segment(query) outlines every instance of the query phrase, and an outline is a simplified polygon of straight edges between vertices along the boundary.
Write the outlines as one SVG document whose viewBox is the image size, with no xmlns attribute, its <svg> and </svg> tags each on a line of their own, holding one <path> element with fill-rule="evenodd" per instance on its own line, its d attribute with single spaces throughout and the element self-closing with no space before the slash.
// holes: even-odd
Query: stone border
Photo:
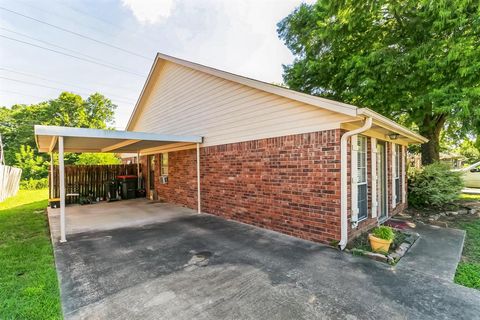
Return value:
<svg viewBox="0 0 480 320">
<path fill-rule="evenodd" d="M 410 248 L 418 239 L 420 236 L 418 233 L 406 230 L 395 229 L 396 231 L 401 232 L 407 235 L 405 239 L 398 247 L 394 252 L 387 255 L 382 254 L 355 248 L 351 249 L 345 249 L 346 252 L 350 252 L 354 255 L 364 256 L 371 259 L 382 262 L 387 263 L 391 265 L 395 265 L 406 253 Z"/>
</svg>

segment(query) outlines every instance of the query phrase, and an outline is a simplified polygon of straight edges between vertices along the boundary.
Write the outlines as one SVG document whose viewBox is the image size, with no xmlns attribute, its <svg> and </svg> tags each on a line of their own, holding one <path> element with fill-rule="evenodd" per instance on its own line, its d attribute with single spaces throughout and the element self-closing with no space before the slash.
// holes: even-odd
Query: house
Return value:
<svg viewBox="0 0 480 320">
<path fill-rule="evenodd" d="M 143 150 L 140 155 L 148 197 L 193 208 L 201 203 L 201 211 L 301 238 L 329 244 L 338 242 L 342 249 L 350 239 L 403 210 L 406 206 L 406 146 L 427 142 L 425 138 L 371 110 L 302 93 L 158 53 L 127 126 L 126 130 L 178 135 L 195 135 L 204 137 L 199 149 L 200 182 L 196 182 L 197 155 L 194 145 L 177 144 Z"/>
</svg>

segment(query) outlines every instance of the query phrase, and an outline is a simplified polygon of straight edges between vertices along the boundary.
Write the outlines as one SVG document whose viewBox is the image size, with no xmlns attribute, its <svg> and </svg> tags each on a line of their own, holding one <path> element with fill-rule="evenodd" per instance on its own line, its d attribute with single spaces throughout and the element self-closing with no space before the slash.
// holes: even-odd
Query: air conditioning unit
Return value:
<svg viewBox="0 0 480 320">
<path fill-rule="evenodd" d="M 168 182 L 168 176 L 164 175 L 163 174 L 160 178 L 160 183 L 163 184 L 167 184 Z"/>
</svg>

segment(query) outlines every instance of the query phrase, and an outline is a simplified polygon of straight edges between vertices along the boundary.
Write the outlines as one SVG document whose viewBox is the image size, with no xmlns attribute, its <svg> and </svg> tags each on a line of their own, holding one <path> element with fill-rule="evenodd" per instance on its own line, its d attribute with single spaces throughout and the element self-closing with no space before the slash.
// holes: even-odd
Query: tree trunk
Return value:
<svg viewBox="0 0 480 320">
<path fill-rule="evenodd" d="M 426 165 L 439 161 L 439 135 L 435 135 L 435 133 L 422 133 L 423 136 L 429 139 L 430 140 L 426 143 L 421 145 L 421 155 L 422 165 Z"/>
<path fill-rule="evenodd" d="M 433 116 L 430 114 L 426 114 L 423 120 L 423 124 L 420 128 L 420 134 L 430 140 L 426 143 L 421 145 L 422 165 L 427 165 L 439 161 L 440 145 L 440 134 L 448 115 L 444 114 Z"/>
</svg>

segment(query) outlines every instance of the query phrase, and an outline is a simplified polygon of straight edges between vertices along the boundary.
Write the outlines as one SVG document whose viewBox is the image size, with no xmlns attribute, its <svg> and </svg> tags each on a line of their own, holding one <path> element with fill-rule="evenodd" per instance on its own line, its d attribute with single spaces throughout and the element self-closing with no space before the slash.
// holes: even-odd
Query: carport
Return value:
<svg viewBox="0 0 480 320">
<path fill-rule="evenodd" d="M 36 144 L 40 152 L 49 152 L 53 160 L 53 153 L 57 151 L 59 158 L 60 212 L 60 241 L 65 243 L 66 239 L 65 213 L 66 215 L 65 200 L 65 177 L 64 152 L 73 152 L 80 153 L 84 152 L 99 153 L 135 153 L 138 157 L 142 155 L 154 153 L 159 150 L 164 150 L 194 147 L 196 146 L 197 154 L 197 212 L 201 213 L 200 192 L 200 162 L 199 147 L 203 140 L 202 136 L 183 136 L 153 133 L 112 130 L 107 130 L 84 128 L 79 128 L 56 126 L 47 126 L 37 125 L 34 127 Z"/>
</svg>

